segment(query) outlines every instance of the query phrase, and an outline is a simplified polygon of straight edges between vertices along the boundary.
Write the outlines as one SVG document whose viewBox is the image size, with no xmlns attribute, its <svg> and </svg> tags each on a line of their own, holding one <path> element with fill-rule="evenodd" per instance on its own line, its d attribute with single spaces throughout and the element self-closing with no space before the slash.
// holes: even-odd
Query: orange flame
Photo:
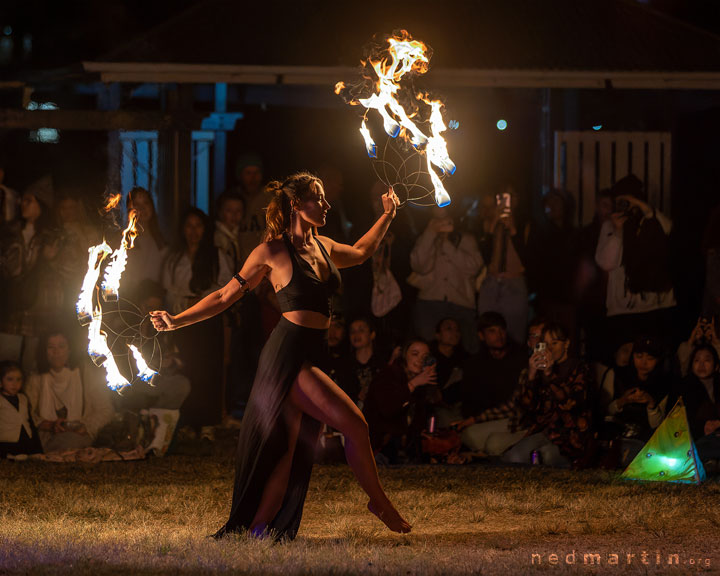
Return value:
<svg viewBox="0 0 720 576">
<path fill-rule="evenodd" d="M 122 198 L 122 194 L 118 193 L 118 194 L 111 195 L 103 209 L 103 212 L 107 213 L 113 209 L 118 206 Z"/>
<path fill-rule="evenodd" d="M 427 156 L 429 174 L 435 190 L 435 200 L 440 207 L 450 203 L 450 198 L 433 166 L 446 175 L 455 173 L 455 165 L 450 158 L 447 151 L 447 144 L 440 134 L 447 129 L 441 115 L 442 102 L 429 100 L 426 95 L 418 94 L 414 98 L 430 107 L 430 118 L 431 136 L 426 135 L 412 119 L 417 117 L 417 110 L 406 111 L 396 96 L 402 89 L 400 82 L 405 75 L 410 72 L 421 74 L 427 73 L 429 65 L 428 48 L 423 42 L 413 39 L 407 31 L 401 30 L 397 35 L 388 39 L 388 47 L 381 57 L 374 59 L 370 58 L 365 64 L 373 69 L 377 78 L 375 82 L 375 91 L 368 97 L 351 101 L 350 104 L 360 104 L 367 109 L 361 125 L 360 131 L 365 141 L 366 149 L 370 157 L 376 157 L 376 146 L 366 124 L 368 110 L 376 110 L 382 119 L 385 132 L 393 138 L 401 137 L 409 140 L 416 149 Z M 336 95 L 345 89 L 344 83 L 340 82 L 336 86 Z"/>
</svg>

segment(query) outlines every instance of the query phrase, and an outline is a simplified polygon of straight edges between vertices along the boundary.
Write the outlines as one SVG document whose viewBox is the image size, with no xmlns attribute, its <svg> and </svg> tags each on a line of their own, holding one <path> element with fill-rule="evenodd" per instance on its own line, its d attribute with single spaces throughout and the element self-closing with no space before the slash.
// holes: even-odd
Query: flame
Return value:
<svg viewBox="0 0 720 576">
<path fill-rule="evenodd" d="M 108 387 L 113 390 L 118 390 L 130 385 L 128 381 L 120 372 L 108 345 L 106 335 L 101 331 L 102 315 L 100 308 L 96 308 L 93 318 L 88 329 L 88 353 L 93 361 L 98 366 L 103 366 L 106 371 L 106 379 Z"/>
<path fill-rule="evenodd" d="M 111 195 L 103 209 L 104 212 L 106 213 L 117 207 L 122 198 L 122 194 L 118 193 L 119 194 Z"/>
<path fill-rule="evenodd" d="M 103 261 L 112 251 L 109 245 L 103 241 L 103 243 L 89 248 L 88 267 L 76 305 L 77 316 L 80 322 L 84 325 L 88 323 L 93 315 L 93 293 L 100 274 L 100 267 Z"/>
<path fill-rule="evenodd" d="M 100 304 L 93 305 L 94 292 L 99 278 L 101 266 L 106 257 L 110 255 L 110 262 L 106 268 L 102 287 L 104 300 L 117 299 L 120 279 L 127 260 L 127 250 L 132 248 L 137 232 L 137 214 L 133 209 L 129 215 L 128 227 L 123 231 L 120 247 L 114 251 L 105 241 L 89 249 L 88 268 L 76 306 L 78 318 L 83 325 L 88 324 L 88 353 L 95 365 L 105 367 L 107 386 L 113 390 L 119 390 L 131 384 L 123 375 L 119 369 L 108 344 L 106 334 L 101 330 L 103 316 Z M 150 379 L 156 373 L 147 366 L 139 352 L 131 348 L 142 379 Z M 105 208 L 107 212 L 116 206 L 121 198 L 119 194 L 112 197 Z"/>
<path fill-rule="evenodd" d="M 137 211 L 131 210 L 129 214 L 129 220 L 128 225 L 122 234 L 122 239 L 120 247 L 113 252 L 110 262 L 106 269 L 104 278 L 101 286 L 103 297 L 105 301 L 114 301 L 118 299 L 120 281 L 127 262 L 127 251 L 132 248 L 134 244 L 134 240 L 137 235 Z"/>
<path fill-rule="evenodd" d="M 377 158 L 377 148 L 375 143 L 366 125 L 365 119 L 363 120 L 361 126 L 360 131 L 365 141 L 367 151 L 369 158 Z"/>
<path fill-rule="evenodd" d="M 145 382 L 149 382 L 157 373 L 148 366 L 138 348 L 134 344 L 127 345 L 132 352 L 138 371 L 138 377 Z"/>
<path fill-rule="evenodd" d="M 360 104 L 367 109 L 360 128 L 370 158 L 376 158 L 376 145 L 366 125 L 367 113 L 371 110 L 376 110 L 382 119 L 385 132 L 392 138 L 402 137 L 409 140 L 417 151 L 426 155 L 428 170 L 435 192 L 436 203 L 441 207 L 450 203 L 450 197 L 442 183 L 441 176 L 437 174 L 436 167 L 444 175 L 452 175 L 457 168 L 449 156 L 446 143 L 441 134 L 447 129 L 442 117 L 442 102 L 438 100 L 432 101 L 425 94 L 416 94 L 415 99 L 429 107 L 431 113 L 429 120 L 431 135 L 427 136 L 411 118 L 418 116 L 415 111 L 407 112 L 397 98 L 401 88 L 400 82 L 407 73 L 412 72 L 420 74 L 426 73 L 429 65 L 428 48 L 423 42 L 413 39 L 409 33 L 403 30 L 397 35 L 388 39 L 388 47 L 382 57 L 368 60 L 365 65 L 371 67 L 377 78 L 375 82 L 375 91 L 369 97 L 352 100 L 349 104 Z M 345 90 L 345 83 L 337 82 L 335 89 L 336 95 Z"/>
</svg>

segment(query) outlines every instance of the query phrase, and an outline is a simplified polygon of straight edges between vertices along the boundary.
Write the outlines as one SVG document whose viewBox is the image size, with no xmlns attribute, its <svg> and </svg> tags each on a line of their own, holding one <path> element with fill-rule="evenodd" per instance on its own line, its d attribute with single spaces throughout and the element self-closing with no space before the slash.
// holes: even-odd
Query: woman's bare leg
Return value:
<svg viewBox="0 0 720 576">
<path fill-rule="evenodd" d="M 297 441 L 303 413 L 289 399 L 284 402 L 280 417 L 284 419 L 288 432 L 288 448 L 286 453 L 282 456 L 265 484 L 261 500 L 250 527 L 252 533 L 259 536 L 264 533 L 269 523 L 274 519 L 281 509 L 287 488 L 291 470 L 295 448 Z"/>
<path fill-rule="evenodd" d="M 410 532 L 411 526 L 400 515 L 389 500 L 381 485 L 370 443 L 367 422 L 358 408 L 350 399 L 330 378 L 317 368 L 305 366 L 300 372 L 290 391 L 290 400 L 300 410 L 344 434 L 346 458 L 360 485 L 370 498 L 368 508 L 392 530 L 398 532 Z"/>
</svg>

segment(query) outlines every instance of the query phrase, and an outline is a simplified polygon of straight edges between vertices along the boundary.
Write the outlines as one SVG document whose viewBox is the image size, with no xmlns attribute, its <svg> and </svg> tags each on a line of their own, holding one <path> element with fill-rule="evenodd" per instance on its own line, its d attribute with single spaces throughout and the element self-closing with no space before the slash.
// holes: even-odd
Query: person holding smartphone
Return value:
<svg viewBox="0 0 720 576">
<path fill-rule="evenodd" d="M 528 311 L 528 294 L 526 281 L 527 249 L 530 228 L 526 221 L 520 216 L 518 208 L 518 197 L 513 186 L 507 185 L 495 196 L 496 202 L 494 211 L 490 211 L 483 225 L 484 236 L 483 251 L 487 265 L 487 274 L 478 292 L 477 305 L 478 316 L 491 310 L 500 313 L 506 320 L 508 333 L 515 342 L 522 342 L 525 336 Z"/>
<path fill-rule="evenodd" d="M 437 382 L 436 361 L 430 354 L 430 349 L 423 339 L 412 339 L 404 345 L 400 354 L 395 361 L 384 368 L 371 382 L 363 410 L 369 429 L 371 444 L 376 455 L 382 453 L 387 461 L 394 463 L 400 462 L 406 457 L 414 457 L 419 455 L 420 445 L 420 436 L 433 406 L 442 399 Z"/>
<path fill-rule="evenodd" d="M 600 399 L 605 415 L 605 425 L 614 424 L 614 440 L 621 442 L 621 460 L 623 465 L 627 465 L 639 452 L 665 417 L 667 398 L 670 387 L 670 378 L 663 368 L 663 350 L 659 341 L 653 337 L 641 336 L 633 344 L 631 360 L 628 365 L 608 372 L 603 382 Z"/>
<path fill-rule="evenodd" d="M 715 315 L 704 315 L 699 317 L 697 322 L 690 335 L 689 339 L 680 344 L 677 351 L 677 358 L 682 376 L 686 376 L 690 372 L 691 362 L 690 358 L 694 349 L 701 344 L 710 344 L 720 356 L 720 340 L 717 335 Z"/>
<path fill-rule="evenodd" d="M 543 338 L 528 361 L 528 367 L 521 376 L 521 389 L 515 401 L 516 414 L 512 421 L 512 430 L 526 429 L 525 437 L 504 453 L 503 460 L 508 463 L 529 464 L 533 462 L 532 452 L 539 452 L 541 464 L 562 467 L 587 465 L 585 461 L 591 441 L 592 410 L 589 393 L 592 388 L 592 374 L 588 364 L 570 355 L 571 341 L 565 328 L 559 324 L 550 322 L 543 328 Z"/>
</svg>

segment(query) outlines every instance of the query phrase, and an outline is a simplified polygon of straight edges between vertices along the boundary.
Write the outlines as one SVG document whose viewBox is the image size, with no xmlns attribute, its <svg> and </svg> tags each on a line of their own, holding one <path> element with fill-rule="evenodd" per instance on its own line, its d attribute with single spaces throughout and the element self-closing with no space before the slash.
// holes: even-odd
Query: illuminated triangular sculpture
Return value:
<svg viewBox="0 0 720 576">
<path fill-rule="evenodd" d="M 691 483 L 698 484 L 705 480 L 706 475 L 691 436 L 684 404 L 681 397 L 643 448 L 628 466 L 621 477 L 634 480 Z"/>
</svg>

